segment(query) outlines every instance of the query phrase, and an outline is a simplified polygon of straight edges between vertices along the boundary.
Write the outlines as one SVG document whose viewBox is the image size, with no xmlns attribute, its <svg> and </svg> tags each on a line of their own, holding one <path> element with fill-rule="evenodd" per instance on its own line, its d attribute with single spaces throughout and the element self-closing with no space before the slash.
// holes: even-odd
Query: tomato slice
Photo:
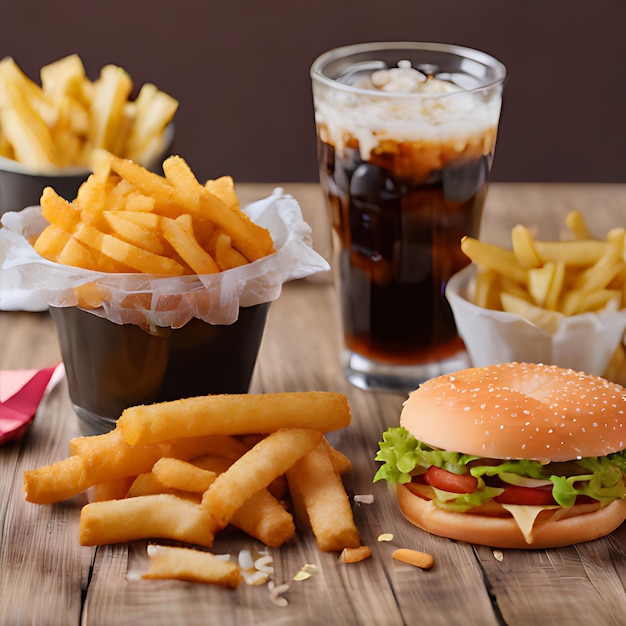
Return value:
<svg viewBox="0 0 626 626">
<path fill-rule="evenodd" d="M 426 483 L 437 489 L 454 493 L 464 494 L 465 493 L 472 493 L 476 489 L 478 482 L 476 478 L 472 476 L 467 472 L 463 474 L 456 474 L 435 466 L 431 466 L 423 475 L 423 478 Z"/>
<path fill-rule="evenodd" d="M 505 486 L 502 494 L 494 497 L 495 501 L 501 504 L 534 505 L 549 505 L 556 504 L 552 496 L 551 486 L 543 487 Z"/>
</svg>

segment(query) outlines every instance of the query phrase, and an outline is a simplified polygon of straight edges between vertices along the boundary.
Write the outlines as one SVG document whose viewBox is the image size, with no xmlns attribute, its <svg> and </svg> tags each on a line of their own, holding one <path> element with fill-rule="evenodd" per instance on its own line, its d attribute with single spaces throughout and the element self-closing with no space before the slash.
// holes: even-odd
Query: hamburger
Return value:
<svg viewBox="0 0 626 626">
<path fill-rule="evenodd" d="M 409 394 L 402 408 L 399 426 L 385 431 L 375 460 L 382 462 L 373 481 L 384 479 L 395 484 L 399 507 L 408 521 L 433 534 L 474 544 L 505 548 L 551 548 L 589 541 L 612 533 L 626 518 L 626 388 L 599 377 L 555 366 L 514 362 L 485 367 L 471 368 L 431 379 Z"/>
</svg>

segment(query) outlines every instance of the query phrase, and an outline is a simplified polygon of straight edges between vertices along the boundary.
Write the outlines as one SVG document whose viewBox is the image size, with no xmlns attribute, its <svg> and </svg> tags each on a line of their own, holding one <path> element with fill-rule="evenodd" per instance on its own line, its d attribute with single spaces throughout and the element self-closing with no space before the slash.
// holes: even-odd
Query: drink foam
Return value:
<svg viewBox="0 0 626 626">
<path fill-rule="evenodd" d="M 458 75 L 449 80 L 423 73 L 411 67 L 408 61 L 400 61 L 397 68 L 381 69 L 364 74 L 360 73 L 351 76 L 350 82 L 344 81 L 336 87 L 314 82 L 315 106 L 315 117 L 321 140 L 332 145 L 341 154 L 350 138 L 358 140 L 362 160 L 368 160 L 372 150 L 385 141 L 404 142 L 416 142 L 445 145 L 456 152 L 462 152 L 465 146 L 479 144 L 483 135 L 493 139 L 499 118 L 501 105 L 501 86 L 482 89 L 467 75 Z"/>
</svg>

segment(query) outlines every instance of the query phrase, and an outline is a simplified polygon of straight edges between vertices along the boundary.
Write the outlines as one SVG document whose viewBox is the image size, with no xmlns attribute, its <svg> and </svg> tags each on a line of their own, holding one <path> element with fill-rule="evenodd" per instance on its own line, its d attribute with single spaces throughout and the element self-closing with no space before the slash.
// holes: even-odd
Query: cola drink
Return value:
<svg viewBox="0 0 626 626">
<path fill-rule="evenodd" d="M 474 51 L 447 46 L 398 44 L 389 51 L 386 44 L 375 44 L 373 51 L 359 45 L 326 54 L 312 68 L 321 185 L 326 192 L 334 236 L 344 338 L 344 370 L 350 381 L 364 388 L 410 389 L 431 376 L 463 366 L 466 353 L 444 294 L 447 280 L 469 262 L 459 247 L 463 235 L 478 236 L 497 135 L 504 69 L 495 59 Z M 461 60 L 479 58 L 469 75 Z"/>
</svg>

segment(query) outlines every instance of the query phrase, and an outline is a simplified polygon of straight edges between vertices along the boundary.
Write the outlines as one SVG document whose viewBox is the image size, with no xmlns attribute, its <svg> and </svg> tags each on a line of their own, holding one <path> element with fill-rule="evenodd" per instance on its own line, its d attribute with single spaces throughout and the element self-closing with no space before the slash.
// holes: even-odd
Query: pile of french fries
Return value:
<svg viewBox="0 0 626 626">
<path fill-rule="evenodd" d="M 525 226 L 517 224 L 511 231 L 512 250 L 467 237 L 462 240 L 462 250 L 477 267 L 474 303 L 483 308 L 506 311 L 518 315 L 552 334 L 557 330 L 563 318 L 589 312 L 614 311 L 626 308 L 626 230 L 621 226 L 608 232 L 604 240 L 594 238 L 580 211 L 572 210 L 567 215 L 565 224 L 568 230 L 561 241 L 542 241 Z M 626 364 L 623 342 L 618 348 L 606 374 L 613 379 Z"/>
<path fill-rule="evenodd" d="M 41 199 L 42 214 L 50 223 L 34 241 L 34 248 L 41 256 L 55 262 L 100 272 L 119 273 L 138 272 L 159 276 L 177 276 L 191 274 L 210 274 L 241 266 L 269 255 L 275 251 L 269 231 L 251 221 L 241 209 L 231 176 L 226 176 L 201 184 L 181 156 L 170 156 L 163 163 L 164 176 L 149 171 L 133 161 L 103 153 L 95 170 L 81 186 L 74 201 L 68 202 L 50 187 L 44 189 Z M 90 303 L 83 292 L 83 307 L 99 306 L 98 301 Z"/>
<path fill-rule="evenodd" d="M 120 67 L 113 65 L 104 65 L 97 80 L 92 81 L 87 77 L 80 57 L 73 53 L 40 69 L 41 86 L 26 76 L 12 57 L 5 57 L 0 62 L 0 155 L 37 170 L 75 166 L 91 168 L 93 154 L 101 149 L 142 164 L 150 165 L 161 156 L 166 147 L 165 131 L 177 111 L 178 101 L 149 82 L 141 86 L 136 99 L 130 100 L 134 84 L 128 73 Z"/>
<path fill-rule="evenodd" d="M 362 544 L 341 475 L 352 468 L 348 458 L 329 444 L 324 434 L 348 426 L 352 418 L 346 396 L 330 392 L 296 392 L 288 393 L 205 396 L 126 408 L 113 431 L 102 435 L 73 438 L 70 442 L 70 455 L 61 461 L 23 473 L 27 502 L 50 505 L 89 490 L 92 500 L 81 509 L 79 542 L 86 547 L 145 539 L 181 542 L 175 549 L 154 552 L 154 559 L 146 578 L 178 578 L 235 587 L 241 582 L 238 564 L 221 562 L 205 549 L 212 547 L 216 533 L 229 526 L 236 527 L 267 546 L 276 548 L 293 538 L 297 527 L 306 524 L 312 531 L 322 552 L 353 551 L 364 559 L 372 553 Z"/>
</svg>

